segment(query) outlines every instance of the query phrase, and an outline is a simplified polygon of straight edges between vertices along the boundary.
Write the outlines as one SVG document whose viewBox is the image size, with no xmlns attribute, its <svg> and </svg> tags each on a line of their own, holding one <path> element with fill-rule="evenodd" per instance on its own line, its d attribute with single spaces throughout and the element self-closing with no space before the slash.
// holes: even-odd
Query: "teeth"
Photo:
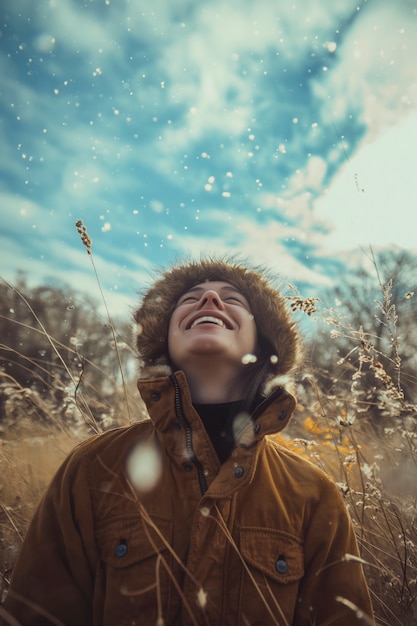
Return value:
<svg viewBox="0 0 417 626">
<path fill-rule="evenodd" d="M 198 318 L 192 323 L 191 328 L 193 328 L 202 323 L 212 323 L 216 324 L 221 327 L 224 327 L 225 325 L 221 319 L 215 317 L 209 316 L 205 316 Z"/>
</svg>

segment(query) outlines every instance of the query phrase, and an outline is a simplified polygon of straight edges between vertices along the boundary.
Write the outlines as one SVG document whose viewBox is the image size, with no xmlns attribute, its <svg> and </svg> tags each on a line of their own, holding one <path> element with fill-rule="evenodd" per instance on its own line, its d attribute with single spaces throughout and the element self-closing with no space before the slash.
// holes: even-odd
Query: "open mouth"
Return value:
<svg viewBox="0 0 417 626">
<path fill-rule="evenodd" d="M 224 321 L 220 318 L 208 315 L 204 316 L 202 316 L 195 319 L 190 326 L 190 329 L 194 328 L 202 324 L 213 324 L 218 326 L 222 328 L 228 328 Z"/>
</svg>

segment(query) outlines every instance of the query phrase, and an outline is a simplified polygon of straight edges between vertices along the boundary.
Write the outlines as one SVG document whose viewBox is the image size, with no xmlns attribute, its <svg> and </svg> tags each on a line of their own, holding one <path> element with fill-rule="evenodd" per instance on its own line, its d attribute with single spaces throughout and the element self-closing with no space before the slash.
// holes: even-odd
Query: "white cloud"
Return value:
<svg viewBox="0 0 417 626">
<path fill-rule="evenodd" d="M 166 76 L 165 87 L 170 101 L 188 114 L 185 120 L 186 131 L 173 125 L 164 131 L 164 142 L 159 145 L 161 151 L 181 150 L 192 141 L 196 141 L 213 130 L 218 133 L 237 136 L 246 130 L 256 117 L 255 102 L 262 90 L 262 77 L 268 75 L 270 55 L 276 52 L 272 67 L 289 71 L 305 63 L 305 56 L 308 50 L 323 47 L 322 37 L 331 27 L 332 21 L 336 19 L 335 31 L 339 19 L 351 10 L 344 0 L 323 6 L 312 0 L 303 1 L 302 7 L 289 3 L 284 3 L 279 6 L 269 0 L 264 0 L 257 3 L 240 1 L 226 3 L 222 2 L 201 3 L 170 40 L 162 50 L 158 65 L 159 72 Z M 278 110 L 281 106 L 277 93 L 275 102 L 270 102 L 268 107 L 270 111 L 274 103 Z"/>
<path fill-rule="evenodd" d="M 296 225 L 297 231 L 301 233 L 309 233 L 309 242 L 318 246 L 322 244 L 323 239 L 322 235 L 314 234 L 314 228 L 321 225 L 313 211 L 313 206 L 315 195 L 321 191 L 327 170 L 327 165 L 323 158 L 318 156 L 310 156 L 304 169 L 298 169 L 290 179 L 287 186 L 279 195 L 268 192 L 261 195 L 261 203 L 262 209 L 278 212 L 281 220 L 285 218 L 291 223 Z"/>
<path fill-rule="evenodd" d="M 415 171 L 417 160 L 417 114 L 412 114 L 388 130 L 371 144 L 365 139 L 354 158 L 347 162 L 334 179 L 327 193 L 315 202 L 314 213 L 318 218 L 327 222 L 332 231 L 326 242 L 329 250 L 336 251 L 362 246 L 376 245 L 380 246 L 395 245 L 417 250 L 417 180 Z"/>
<path fill-rule="evenodd" d="M 303 170 L 300 169 L 296 171 L 291 179 L 290 178 L 287 194 L 299 193 L 306 188 L 317 190 L 321 189 L 327 169 L 326 161 L 321 156 L 311 156 L 308 160 L 306 166 Z"/>
<path fill-rule="evenodd" d="M 58 237 L 51 238 L 45 247 L 43 254 L 26 256 L 21 242 L 0 235 L 1 255 L 1 277 L 13 285 L 16 280 L 18 267 L 26 277 L 29 286 L 48 284 L 51 280 L 59 286 L 70 285 L 82 298 L 82 293 L 94 299 L 101 314 L 105 316 L 105 309 L 90 258 L 81 243 L 78 248 L 71 246 Z M 137 293 L 145 284 L 149 284 L 149 279 L 151 264 L 137 255 L 132 255 L 125 266 L 112 259 L 111 249 L 105 246 L 104 235 L 102 241 L 97 243 L 94 252 L 94 263 L 107 306 L 111 316 L 118 316 L 128 318 L 137 298 Z M 18 258 L 24 258 L 24 263 L 15 263 Z"/>
<path fill-rule="evenodd" d="M 56 41 L 55 45 L 65 48 L 76 54 L 87 54 L 90 58 L 98 63 L 110 55 L 114 57 L 120 56 L 120 49 L 114 42 L 114 24 L 112 18 L 113 11 L 110 4 L 102 3 L 99 15 L 92 5 L 89 11 L 86 4 L 82 9 L 70 0 L 49 0 L 43 2 L 43 10 L 39 10 L 38 16 L 43 16 L 46 30 L 40 33 L 44 38 L 51 37 Z M 38 18 L 40 28 L 43 24 L 42 18 Z M 38 43 L 39 35 L 37 35 L 34 43 Z"/>
<path fill-rule="evenodd" d="M 313 244 L 312 238 L 302 228 L 271 220 L 264 224 L 257 223 L 247 215 L 236 215 L 219 210 L 213 209 L 204 211 L 204 222 L 209 223 L 211 228 L 215 229 L 217 223 L 219 232 L 223 232 L 220 239 L 209 241 L 184 232 L 176 232 L 173 239 L 174 244 L 187 255 L 196 258 L 203 256 L 237 254 L 241 255 L 253 263 L 263 263 L 284 280 L 295 281 L 310 281 L 315 284 L 327 285 L 331 282 L 325 277 L 314 270 L 308 267 L 309 259 L 304 264 L 292 255 L 291 244 L 301 247 L 307 243 Z"/>
<path fill-rule="evenodd" d="M 4 193 L 0 197 L 2 228 L 0 239 L 1 276 L 14 283 L 18 269 L 26 274 L 30 285 L 46 283 L 51 277 L 59 284 L 70 284 L 73 288 L 97 298 L 99 308 L 103 310 L 98 287 L 91 260 L 76 231 L 75 218 L 66 211 L 65 205 L 54 210 L 48 210 L 42 205 L 20 196 Z M 88 219 L 84 219 L 90 235 L 92 230 L 97 233 L 93 236 L 93 259 L 106 300 L 114 314 L 129 314 L 127 303 L 136 297 L 136 292 L 147 278 L 148 271 L 152 264 L 147 256 L 135 251 L 132 244 L 129 249 L 119 248 L 117 242 L 123 237 L 124 223 L 117 224 L 115 238 L 109 242 L 107 230 L 98 229 L 98 224 L 104 225 L 105 221 L 97 222 L 96 216 L 93 221 L 95 228 L 90 229 Z"/>
<path fill-rule="evenodd" d="M 413 9 L 413 4 L 405 0 L 400 0 L 394 3 L 383 1 L 366 5 L 361 17 L 355 21 L 339 46 L 328 71 L 312 83 L 314 93 L 323 103 L 321 114 L 323 123 L 349 124 L 352 114 L 361 123 L 366 126 L 368 139 L 372 141 L 382 129 L 394 123 L 405 114 L 417 106 L 417 84 L 414 64 L 409 61 L 417 56 L 417 21 Z"/>
</svg>

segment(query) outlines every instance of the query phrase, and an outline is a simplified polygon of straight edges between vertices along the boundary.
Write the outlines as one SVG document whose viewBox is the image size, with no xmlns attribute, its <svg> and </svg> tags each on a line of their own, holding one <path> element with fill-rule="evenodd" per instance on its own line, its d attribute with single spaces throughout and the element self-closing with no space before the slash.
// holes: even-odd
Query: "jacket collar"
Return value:
<svg viewBox="0 0 417 626">
<path fill-rule="evenodd" d="M 254 470 L 259 447 L 265 436 L 278 433 L 288 424 L 295 407 L 295 398 L 282 387 L 277 387 L 256 407 L 251 419 L 242 424 L 237 443 L 229 459 L 221 466 L 210 439 L 198 414 L 194 408 L 184 372 L 180 371 L 172 375 L 153 379 L 139 380 L 137 385 L 141 396 L 147 407 L 149 415 L 154 424 L 158 437 L 169 455 L 177 463 L 183 465 L 189 460 L 193 462 L 199 474 L 200 487 L 203 494 L 209 489 L 211 495 L 224 496 L 251 480 Z M 239 481 L 228 479 L 231 475 L 235 476 L 242 471 Z"/>
<path fill-rule="evenodd" d="M 182 410 L 189 419 L 195 412 L 185 374 L 180 370 L 174 374 L 152 379 L 138 379 L 137 386 L 140 394 L 156 427 L 163 432 L 172 427 L 173 409 Z M 252 415 L 255 426 L 255 435 L 254 441 L 258 441 L 268 434 L 274 434 L 283 430 L 289 422 L 295 407 L 295 398 L 282 387 L 275 387 L 255 408 Z M 199 417 L 195 426 L 204 428 Z M 176 382 L 181 398 L 176 397 Z M 175 406 L 179 399 L 182 407 Z M 284 403 L 285 407 L 280 406 Z"/>
</svg>

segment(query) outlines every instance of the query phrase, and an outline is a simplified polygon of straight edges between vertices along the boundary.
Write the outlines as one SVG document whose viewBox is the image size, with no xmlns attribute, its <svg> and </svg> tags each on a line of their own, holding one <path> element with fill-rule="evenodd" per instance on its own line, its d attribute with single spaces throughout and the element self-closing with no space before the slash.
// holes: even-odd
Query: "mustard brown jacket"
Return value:
<svg viewBox="0 0 417 626">
<path fill-rule="evenodd" d="M 31 523 L 18 560 L 4 608 L 22 625 L 113 626 L 223 626 L 322 625 L 347 626 L 372 624 L 372 609 L 351 521 L 337 487 L 322 471 L 277 444 L 270 436 L 285 427 L 295 406 L 294 398 L 280 387 L 257 409 L 228 460 L 221 465 L 198 415 L 194 409 L 183 372 L 171 376 L 139 382 L 140 393 L 147 405 L 151 419 L 93 437 L 75 448 L 56 474 Z M 133 449 L 141 451 L 146 444 L 159 451 L 160 477 L 152 489 L 137 491 L 128 477 L 126 462 Z"/>
</svg>

